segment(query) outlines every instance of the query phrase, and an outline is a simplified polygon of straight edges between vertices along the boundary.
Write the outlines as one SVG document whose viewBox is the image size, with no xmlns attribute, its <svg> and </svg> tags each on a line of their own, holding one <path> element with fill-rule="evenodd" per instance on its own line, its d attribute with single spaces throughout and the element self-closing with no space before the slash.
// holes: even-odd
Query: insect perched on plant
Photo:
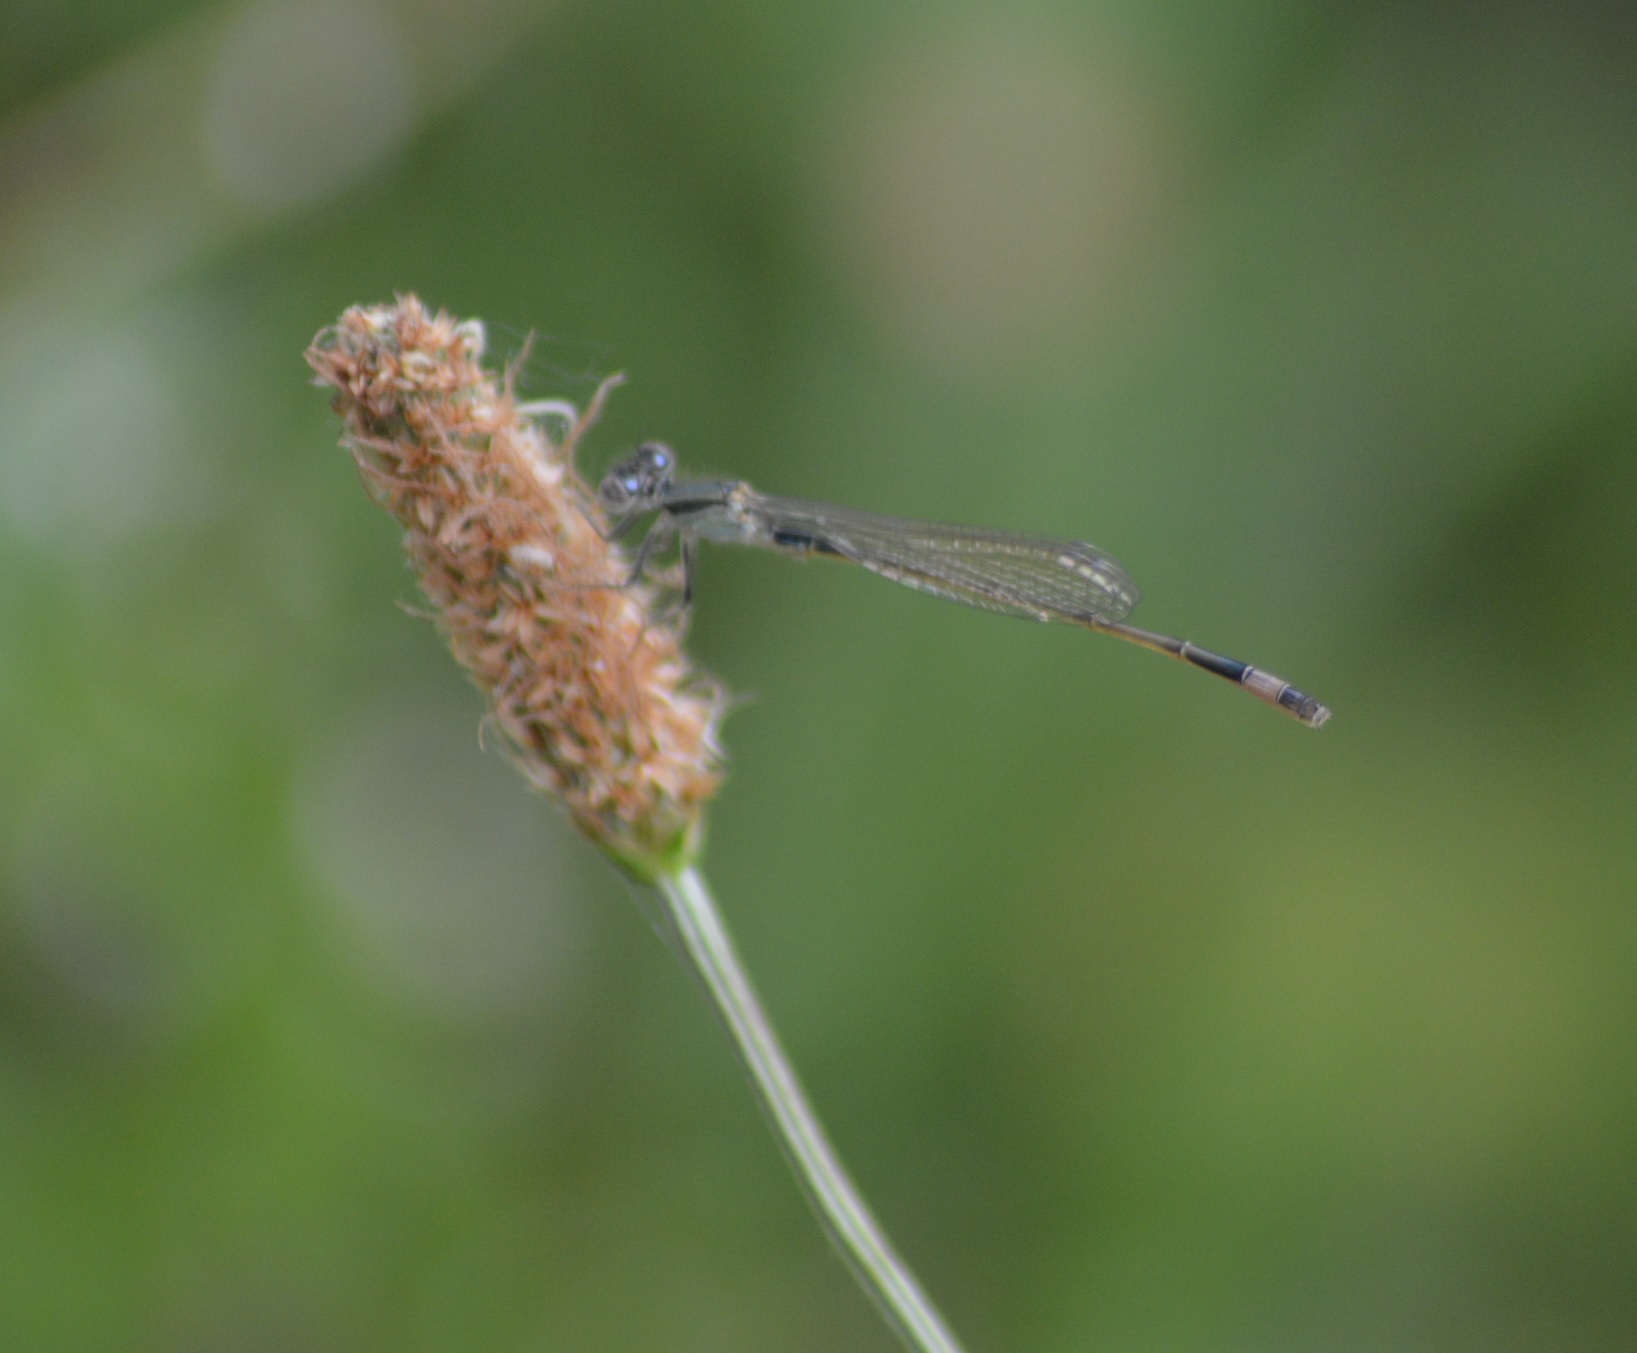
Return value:
<svg viewBox="0 0 1637 1353">
<path fill-rule="evenodd" d="M 606 472 L 597 495 L 620 535 L 646 513 L 658 514 L 640 546 L 631 581 L 639 579 L 655 554 L 678 538 L 683 575 L 682 604 L 691 603 L 695 544 L 698 539 L 761 547 L 800 556 L 819 555 L 848 560 L 893 581 L 966 605 L 1039 621 L 1076 624 L 1120 638 L 1187 663 L 1233 683 L 1314 729 L 1332 716 L 1328 707 L 1271 673 L 1182 640 L 1125 624 L 1141 593 L 1119 562 L 1092 545 L 976 527 L 923 522 L 761 493 L 742 481 L 676 482 L 674 453 L 662 443 L 648 442 Z"/>
</svg>

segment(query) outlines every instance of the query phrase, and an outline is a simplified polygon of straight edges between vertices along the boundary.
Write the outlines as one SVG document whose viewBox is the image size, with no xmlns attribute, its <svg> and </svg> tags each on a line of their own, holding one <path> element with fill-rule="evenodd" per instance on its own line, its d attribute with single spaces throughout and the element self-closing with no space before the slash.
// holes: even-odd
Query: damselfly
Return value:
<svg viewBox="0 0 1637 1353">
<path fill-rule="evenodd" d="M 741 481 L 674 482 L 675 458 L 667 446 L 651 441 L 614 466 L 601 481 L 597 497 L 621 533 L 647 512 L 659 514 L 640 546 L 631 580 L 639 579 L 654 553 L 679 536 L 684 606 L 691 600 L 696 539 L 763 547 L 799 556 L 815 554 L 849 560 L 893 581 L 966 605 L 1045 622 L 1073 623 L 1114 636 L 1190 664 L 1239 685 L 1263 701 L 1316 729 L 1330 718 L 1330 709 L 1275 675 L 1184 641 L 1124 623 L 1141 595 L 1121 564 L 1092 545 L 981 528 L 916 521 L 760 493 Z"/>
</svg>

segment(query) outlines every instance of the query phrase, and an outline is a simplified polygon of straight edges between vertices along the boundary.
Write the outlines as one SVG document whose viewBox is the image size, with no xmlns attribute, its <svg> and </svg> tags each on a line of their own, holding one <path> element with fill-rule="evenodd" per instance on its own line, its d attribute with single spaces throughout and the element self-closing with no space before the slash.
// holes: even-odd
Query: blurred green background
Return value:
<svg viewBox="0 0 1637 1353">
<path fill-rule="evenodd" d="M 1278 670 L 1337 710 L 1317 736 L 1202 675 L 1111 641 L 952 608 L 849 569 L 707 549 L 690 646 L 745 701 L 725 729 L 733 775 L 712 813 L 708 869 L 766 999 L 844 1156 L 971 1350 L 1629 1350 L 1637 1332 L 1637 20 L 1629 4 L 879 3 L 14 0 L 0 8 L 0 1346 L 8 1350 L 887 1350 L 891 1343 L 812 1223 L 710 1017 L 615 875 L 477 739 L 479 704 L 413 606 L 392 523 L 366 501 L 300 352 L 345 307 L 406 291 L 485 323 L 501 358 L 535 332 L 524 391 L 584 401 L 603 372 L 631 373 L 587 453 L 590 473 L 644 436 L 669 439 L 692 468 L 865 508 L 1085 537 L 1119 556 L 1147 591 L 1137 620 Z"/>
</svg>

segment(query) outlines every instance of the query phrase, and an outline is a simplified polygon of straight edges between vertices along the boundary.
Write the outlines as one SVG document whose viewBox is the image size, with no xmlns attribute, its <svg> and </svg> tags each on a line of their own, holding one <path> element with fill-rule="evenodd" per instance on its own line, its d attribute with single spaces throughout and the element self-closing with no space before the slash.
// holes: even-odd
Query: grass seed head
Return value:
<svg viewBox="0 0 1637 1353">
<path fill-rule="evenodd" d="M 502 379 L 484 369 L 482 324 L 429 313 L 414 295 L 388 306 L 350 308 L 305 354 L 344 422 L 343 436 L 369 492 L 405 527 L 404 550 L 452 651 L 487 697 L 490 718 L 531 783 L 561 800 L 580 829 L 628 870 L 648 880 L 690 864 L 700 846 L 703 808 L 719 784 L 721 757 L 716 736 L 724 702 L 717 688 L 690 667 L 673 630 L 655 621 L 651 588 L 622 585 L 632 565 L 607 532 L 594 496 L 573 466 L 575 443 L 595 418 L 610 380 L 558 443 L 518 408 L 510 372 Z"/>
</svg>

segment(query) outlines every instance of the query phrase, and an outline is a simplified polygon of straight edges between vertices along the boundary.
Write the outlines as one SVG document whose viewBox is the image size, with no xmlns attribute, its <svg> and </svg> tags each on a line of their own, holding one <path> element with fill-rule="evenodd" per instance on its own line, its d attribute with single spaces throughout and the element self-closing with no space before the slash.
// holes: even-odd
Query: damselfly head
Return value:
<svg viewBox="0 0 1637 1353">
<path fill-rule="evenodd" d="M 657 507 L 672 481 L 676 459 L 668 446 L 657 442 L 647 442 L 607 472 L 599 485 L 598 498 L 603 508 L 612 515 L 620 516 Z"/>
</svg>

